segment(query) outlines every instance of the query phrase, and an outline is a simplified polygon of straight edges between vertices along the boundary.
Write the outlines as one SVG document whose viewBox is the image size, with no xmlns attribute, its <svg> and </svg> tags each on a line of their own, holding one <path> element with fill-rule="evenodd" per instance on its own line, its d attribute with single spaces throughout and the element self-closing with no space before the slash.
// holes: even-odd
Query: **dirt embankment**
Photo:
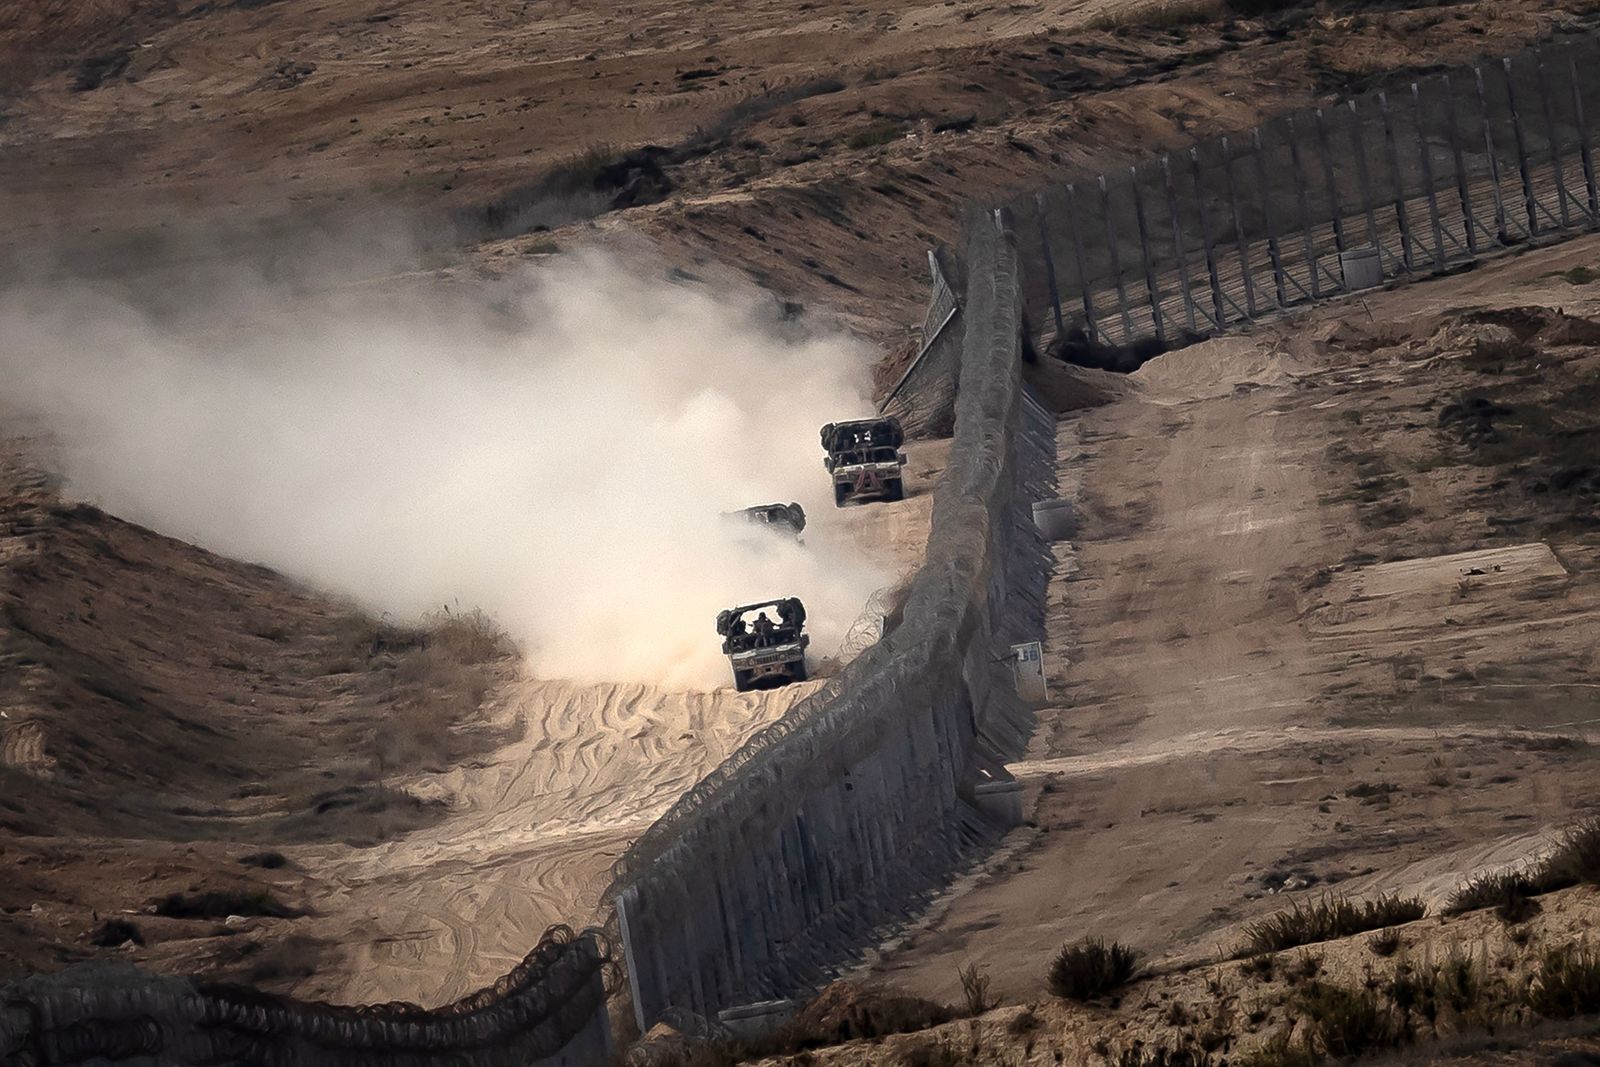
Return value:
<svg viewBox="0 0 1600 1067">
<path fill-rule="evenodd" d="M 960 205 L 1162 145 L 1174 145 L 1400 71 L 1458 62 L 1586 27 L 1593 14 L 1582 0 L 1396 5 L 1351 14 L 1300 9 L 1256 19 L 1227 18 L 1204 6 L 1065 0 L 1011 6 L 971 0 L 909 8 L 896 4 L 691 4 L 661 0 L 626 5 L 379 2 L 103 4 L 57 2 L 73 32 L 52 41 L 0 102 L 0 224 L 16 252 L 0 273 L 115 272 L 117 265 L 212 254 L 186 228 L 226 229 L 228 245 L 274 239 L 287 216 L 323 218 L 385 205 L 435 221 L 456 214 L 468 243 L 502 234 L 467 256 L 482 268 L 592 238 L 584 219 L 652 237 L 691 270 L 695 260 L 731 263 L 792 300 L 825 303 L 881 342 L 902 343 L 926 292 L 924 249 L 958 235 Z M 32 47 L 42 21 L 15 14 L 0 35 Z M 462 259 L 447 241 L 424 256 L 431 267 Z"/>
<path fill-rule="evenodd" d="M 550 924 L 598 919 L 612 861 L 661 811 L 748 738 L 820 683 L 752 694 L 675 692 L 639 685 L 586 685 L 520 678 L 512 651 L 489 621 L 474 615 L 432 617 L 417 631 L 385 624 L 264 569 L 230 561 L 62 499 L 20 439 L 0 439 L 0 884 L 0 978 L 111 955 L 166 973 L 198 973 L 339 1002 L 447 1002 L 504 974 Z M 812 517 L 806 539 L 837 541 L 910 570 L 920 558 L 946 446 L 939 441 L 911 446 L 906 501 Z"/>
</svg>

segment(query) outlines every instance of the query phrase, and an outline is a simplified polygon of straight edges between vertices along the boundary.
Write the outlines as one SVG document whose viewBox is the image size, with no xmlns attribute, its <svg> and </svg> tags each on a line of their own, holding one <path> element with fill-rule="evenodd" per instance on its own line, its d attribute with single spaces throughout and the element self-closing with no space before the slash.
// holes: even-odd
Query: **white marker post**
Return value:
<svg viewBox="0 0 1600 1067">
<path fill-rule="evenodd" d="M 1015 683 L 1018 696 L 1025 701 L 1034 704 L 1043 704 L 1049 700 L 1042 660 L 1042 642 L 1035 641 L 1013 646 Z"/>
</svg>

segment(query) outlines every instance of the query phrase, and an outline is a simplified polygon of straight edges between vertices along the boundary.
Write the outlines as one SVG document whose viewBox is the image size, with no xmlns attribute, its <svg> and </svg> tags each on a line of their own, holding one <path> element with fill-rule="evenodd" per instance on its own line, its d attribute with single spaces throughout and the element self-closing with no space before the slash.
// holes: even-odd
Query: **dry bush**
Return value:
<svg viewBox="0 0 1600 1067">
<path fill-rule="evenodd" d="M 1241 971 L 1246 975 L 1264 981 L 1270 981 L 1274 976 L 1276 959 L 1271 953 L 1259 953 L 1246 958 L 1241 965 Z"/>
<path fill-rule="evenodd" d="M 1398 930 L 1391 928 L 1385 928 L 1368 940 L 1368 946 L 1375 955 L 1386 958 L 1393 955 L 1399 948 L 1402 942 L 1402 938 Z"/>
<path fill-rule="evenodd" d="M 1546 950 L 1541 956 L 1538 972 L 1526 989 L 1525 1002 L 1530 1009 L 1545 1018 L 1564 1019 L 1600 1013 L 1600 953 L 1585 944 L 1573 945 L 1569 944 Z"/>
<path fill-rule="evenodd" d="M 454 662 L 470 665 L 511 658 L 518 652 L 514 642 L 494 618 L 480 609 L 452 612 L 447 606 L 438 611 L 425 614 L 423 620 L 426 646 L 431 649 L 437 649 Z"/>
<path fill-rule="evenodd" d="M 1554 852 L 1536 867 L 1536 876 L 1540 884 L 1551 890 L 1579 884 L 1600 885 L 1600 818 L 1591 818 L 1567 830 Z"/>
<path fill-rule="evenodd" d="M 425 642 L 425 633 L 419 628 L 397 626 L 387 621 L 386 617 L 374 617 L 359 611 L 352 611 L 335 620 L 332 631 L 332 645 L 328 654 L 330 669 L 353 660 L 359 665 L 382 655 L 403 653 L 421 647 Z"/>
<path fill-rule="evenodd" d="M 1537 903 L 1528 898 L 1581 884 L 1600 885 L 1600 818 L 1590 818 L 1568 829 L 1549 855 L 1525 869 L 1509 870 L 1478 875 L 1457 888 L 1448 900 L 1444 915 L 1455 915 L 1494 906 L 1502 919 L 1510 923 L 1523 921 L 1539 911 Z"/>
<path fill-rule="evenodd" d="M 1048 975 L 1049 990 L 1056 996 L 1079 1001 L 1084 1001 L 1109 994 L 1123 987 L 1135 977 L 1139 967 L 1140 953 L 1115 941 L 1108 945 L 1101 939 L 1086 938 L 1080 942 L 1063 947 L 1052 962 Z"/>
<path fill-rule="evenodd" d="M 1303 945 L 1347 937 L 1354 934 L 1415 921 L 1425 915 L 1426 907 L 1420 898 L 1389 895 L 1370 901 L 1356 902 L 1344 897 L 1326 895 L 1314 903 L 1295 903 L 1291 908 L 1248 926 L 1241 954 L 1255 954 L 1278 951 Z"/>
<path fill-rule="evenodd" d="M 991 978 L 974 964 L 969 964 L 958 968 L 958 976 L 962 987 L 967 1013 L 972 1016 L 977 1016 L 986 1012 L 998 1003 L 990 995 Z"/>
<path fill-rule="evenodd" d="M 1520 870 L 1506 870 L 1478 875 L 1456 889 L 1447 900 L 1443 915 L 1450 916 L 1492 907 L 1503 920 L 1509 923 L 1521 922 L 1539 912 L 1539 905 L 1531 898 L 1542 891 L 1535 878 Z"/>
<path fill-rule="evenodd" d="M 1400 1013 L 1408 1034 L 1412 1033 L 1417 1023 L 1425 1024 L 1437 1033 L 1442 1018 L 1452 1017 L 1459 1021 L 1479 1022 L 1489 1014 L 1488 992 L 1489 986 L 1479 968 L 1466 953 L 1454 951 L 1442 962 L 1417 965 L 1404 960 L 1398 964 L 1392 978 L 1383 987 L 1391 1005 Z"/>
<path fill-rule="evenodd" d="M 1300 996 L 1299 1003 L 1306 1025 L 1304 1044 L 1307 1051 L 1321 1057 L 1341 1059 L 1358 1056 L 1394 1046 L 1400 1042 L 1405 1032 L 1392 1010 L 1373 991 L 1350 988 L 1330 983 L 1315 982 Z"/>
</svg>

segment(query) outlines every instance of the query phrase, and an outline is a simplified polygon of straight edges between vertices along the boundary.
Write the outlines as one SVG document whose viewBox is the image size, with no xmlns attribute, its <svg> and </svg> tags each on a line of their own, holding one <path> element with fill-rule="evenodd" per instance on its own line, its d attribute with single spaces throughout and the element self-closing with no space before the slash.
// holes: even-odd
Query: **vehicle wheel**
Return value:
<svg viewBox="0 0 1600 1067">
<path fill-rule="evenodd" d="M 890 502 L 904 500 L 903 480 L 899 478 L 886 480 L 884 488 L 883 499 Z"/>
<path fill-rule="evenodd" d="M 805 662 L 801 661 L 795 665 L 792 673 L 791 680 L 795 682 L 805 682 L 808 678 L 808 674 Z"/>
<path fill-rule="evenodd" d="M 849 496 L 850 490 L 848 484 L 836 482 L 834 487 L 835 495 L 835 502 L 837 507 L 844 506 Z"/>
<path fill-rule="evenodd" d="M 749 687 L 748 672 L 737 670 L 734 671 L 734 687 L 737 692 L 745 692 Z"/>
</svg>

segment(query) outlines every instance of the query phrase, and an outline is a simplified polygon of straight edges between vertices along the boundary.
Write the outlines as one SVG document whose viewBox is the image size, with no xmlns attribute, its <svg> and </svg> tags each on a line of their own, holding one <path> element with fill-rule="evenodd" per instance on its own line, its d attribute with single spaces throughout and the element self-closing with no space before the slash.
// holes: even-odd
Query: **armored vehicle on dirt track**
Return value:
<svg viewBox="0 0 1600 1067">
<path fill-rule="evenodd" d="M 895 501 L 903 499 L 903 469 L 906 456 L 898 450 L 904 441 L 904 435 L 898 419 L 890 417 L 826 424 L 821 431 L 821 442 L 828 455 L 824 462 L 833 479 L 836 506 L 843 506 L 846 502 L 874 500 Z"/>
<path fill-rule="evenodd" d="M 806 525 L 806 517 L 803 509 L 799 503 L 774 503 L 749 507 L 728 514 L 730 518 L 741 518 L 752 524 L 766 526 L 777 532 L 788 531 L 798 540 Z"/>
<path fill-rule="evenodd" d="M 735 689 L 740 692 L 760 688 L 772 688 L 807 679 L 805 653 L 810 638 L 802 632 L 806 611 L 798 598 L 785 598 L 725 610 L 717 616 L 717 631 L 723 638 L 722 651 L 728 655 L 733 672 Z"/>
</svg>

